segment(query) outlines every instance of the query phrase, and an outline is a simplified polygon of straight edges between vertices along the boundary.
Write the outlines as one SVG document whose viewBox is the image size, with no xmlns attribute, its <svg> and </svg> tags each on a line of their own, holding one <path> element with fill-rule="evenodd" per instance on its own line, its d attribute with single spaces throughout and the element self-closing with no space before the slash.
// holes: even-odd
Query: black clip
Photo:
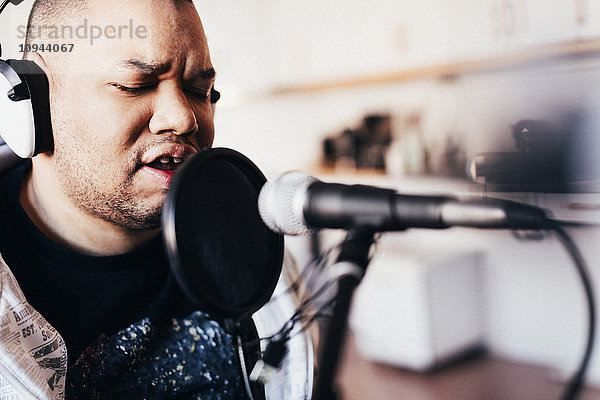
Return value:
<svg viewBox="0 0 600 400">
<path fill-rule="evenodd" d="M 261 381 L 264 385 L 281 366 L 284 358 L 287 352 L 287 338 L 284 337 L 270 342 L 267 346 L 262 358 L 257 361 L 250 375 L 250 381 Z"/>
<path fill-rule="evenodd" d="M 27 87 L 24 83 L 20 83 L 12 88 L 7 92 L 7 95 L 9 99 L 16 102 L 19 101 L 23 100 L 30 99 L 30 95 L 29 91 Z"/>
</svg>

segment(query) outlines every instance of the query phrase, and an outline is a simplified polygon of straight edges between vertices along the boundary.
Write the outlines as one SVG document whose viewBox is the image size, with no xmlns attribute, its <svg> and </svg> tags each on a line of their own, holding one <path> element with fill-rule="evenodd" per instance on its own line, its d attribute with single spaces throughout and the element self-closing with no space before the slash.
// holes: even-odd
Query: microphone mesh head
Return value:
<svg viewBox="0 0 600 400">
<path fill-rule="evenodd" d="M 259 212 L 263 221 L 271 230 L 288 235 L 305 235 L 311 232 L 304 222 L 303 208 L 306 200 L 308 187 L 318 179 L 299 171 L 293 171 L 287 173 L 276 179 L 267 181 L 260 193 L 258 202 Z"/>
</svg>

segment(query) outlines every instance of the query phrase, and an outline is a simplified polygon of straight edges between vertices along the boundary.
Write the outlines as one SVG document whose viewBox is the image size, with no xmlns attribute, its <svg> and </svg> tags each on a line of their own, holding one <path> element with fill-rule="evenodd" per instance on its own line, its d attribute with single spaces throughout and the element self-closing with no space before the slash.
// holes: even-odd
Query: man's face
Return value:
<svg viewBox="0 0 600 400">
<path fill-rule="evenodd" d="M 121 38 L 102 37 L 90 45 L 89 40 L 77 40 L 72 53 L 58 54 L 50 65 L 52 75 L 51 108 L 55 147 L 53 154 L 47 155 L 61 184 L 61 189 L 76 206 L 90 214 L 123 227 L 134 230 L 154 228 L 160 225 L 160 212 L 173 172 L 183 160 L 199 150 L 212 145 L 214 133 L 213 112 L 210 101 L 210 90 L 214 81 L 214 74 L 202 25 L 193 5 L 185 2 L 178 9 L 167 0 L 127 1 L 110 0 L 96 3 L 80 21 L 74 21 L 76 27 L 88 19 L 88 25 L 121 28 Z M 143 26 L 138 32 L 130 34 L 131 27 Z M 115 31 L 107 30 L 113 37 Z"/>
</svg>

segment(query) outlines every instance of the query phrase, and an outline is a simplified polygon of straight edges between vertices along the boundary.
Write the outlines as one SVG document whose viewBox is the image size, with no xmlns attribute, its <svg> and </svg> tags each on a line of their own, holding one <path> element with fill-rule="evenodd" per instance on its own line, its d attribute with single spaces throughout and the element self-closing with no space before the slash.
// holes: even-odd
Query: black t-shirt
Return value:
<svg viewBox="0 0 600 400">
<path fill-rule="evenodd" d="M 30 168 L 30 161 L 0 175 L 0 253 L 15 276 L 29 303 L 43 315 L 58 331 L 65 341 L 68 353 L 67 398 L 163 398 L 171 395 L 198 396 L 209 398 L 242 398 L 240 379 L 231 337 L 215 322 L 205 314 L 196 310 L 183 294 L 169 268 L 160 235 L 141 247 L 126 254 L 104 257 L 86 256 L 64 247 L 49 239 L 34 225 L 20 205 L 19 190 L 23 178 Z"/>
</svg>

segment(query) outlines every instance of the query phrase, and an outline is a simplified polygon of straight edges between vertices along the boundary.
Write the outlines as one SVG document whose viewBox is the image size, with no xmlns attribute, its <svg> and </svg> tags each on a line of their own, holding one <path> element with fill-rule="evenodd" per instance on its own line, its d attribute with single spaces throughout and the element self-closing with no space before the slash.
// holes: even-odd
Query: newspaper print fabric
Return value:
<svg viewBox="0 0 600 400">
<path fill-rule="evenodd" d="M 67 365 L 67 351 L 64 341 L 60 335 L 26 300 L 12 273 L 0 255 L 0 400 L 12 400 L 33 398 L 47 400 L 63 399 L 65 394 L 65 384 Z"/>
</svg>

